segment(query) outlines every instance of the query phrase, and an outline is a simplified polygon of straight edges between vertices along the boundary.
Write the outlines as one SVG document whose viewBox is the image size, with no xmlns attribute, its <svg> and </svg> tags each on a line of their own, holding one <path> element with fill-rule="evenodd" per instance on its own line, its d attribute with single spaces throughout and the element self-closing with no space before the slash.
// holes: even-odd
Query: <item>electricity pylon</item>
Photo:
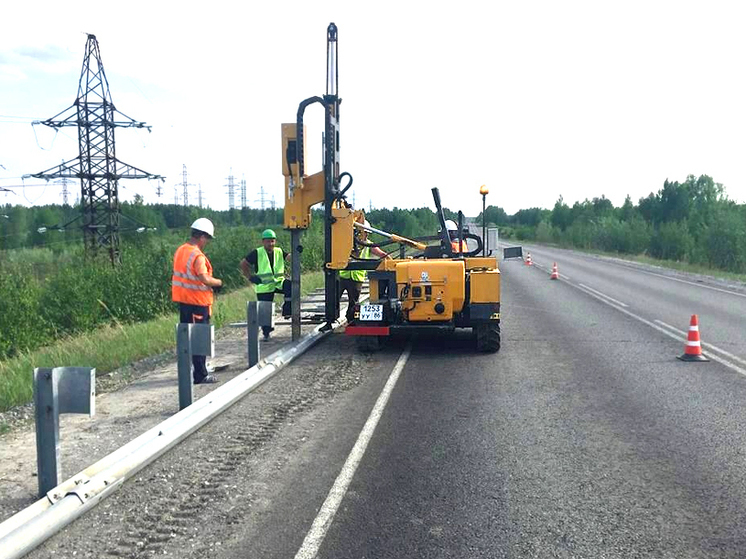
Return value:
<svg viewBox="0 0 746 559">
<path fill-rule="evenodd" d="M 80 152 L 77 157 L 45 171 L 27 176 L 49 180 L 61 178 L 79 178 L 81 182 L 81 216 L 83 220 L 83 234 L 86 254 L 92 256 L 102 249 L 107 251 L 113 264 L 120 263 L 119 233 L 120 211 L 118 192 L 118 179 L 164 179 L 164 177 L 146 172 L 116 159 L 114 131 L 116 127 L 140 128 L 151 129 L 143 122 L 137 122 L 117 110 L 114 106 L 104 70 L 98 43 L 94 34 L 88 34 L 77 98 L 73 105 L 49 119 L 32 124 L 43 124 L 56 129 L 68 126 L 77 126 Z M 115 120 L 115 112 L 123 118 Z"/>
</svg>

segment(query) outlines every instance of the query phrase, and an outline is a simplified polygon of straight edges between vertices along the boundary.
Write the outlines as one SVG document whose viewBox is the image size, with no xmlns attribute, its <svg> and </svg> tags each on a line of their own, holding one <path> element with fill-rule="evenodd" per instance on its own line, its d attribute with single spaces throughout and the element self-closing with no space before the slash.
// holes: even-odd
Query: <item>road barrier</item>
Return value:
<svg viewBox="0 0 746 559">
<path fill-rule="evenodd" d="M 269 379 L 331 332 L 319 326 L 312 332 L 273 354 L 192 404 L 48 492 L 46 496 L 0 524 L 0 559 L 16 559 L 26 554 L 120 488 L 124 482 L 156 459 Z M 334 324 L 334 330 L 347 322 L 343 319 Z"/>
</svg>

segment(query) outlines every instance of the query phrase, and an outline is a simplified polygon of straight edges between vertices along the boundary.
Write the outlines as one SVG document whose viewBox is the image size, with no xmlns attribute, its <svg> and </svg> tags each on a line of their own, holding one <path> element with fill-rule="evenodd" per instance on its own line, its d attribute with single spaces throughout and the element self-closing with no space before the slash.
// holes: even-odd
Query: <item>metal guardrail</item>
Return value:
<svg viewBox="0 0 746 559">
<path fill-rule="evenodd" d="M 322 331 L 320 326 L 288 347 L 279 350 L 249 369 L 97 462 L 51 490 L 46 496 L 0 524 L 0 559 L 14 559 L 22 557 L 120 488 L 124 482 L 270 378 L 332 331 Z M 334 328 L 344 325 L 346 321 L 342 319 L 336 323 Z"/>
</svg>

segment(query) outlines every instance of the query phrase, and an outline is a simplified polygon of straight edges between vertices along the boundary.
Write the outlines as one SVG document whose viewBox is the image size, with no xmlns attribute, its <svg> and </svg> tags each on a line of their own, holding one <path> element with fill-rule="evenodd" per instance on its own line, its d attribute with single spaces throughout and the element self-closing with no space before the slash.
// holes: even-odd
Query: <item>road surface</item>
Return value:
<svg viewBox="0 0 746 559">
<path fill-rule="evenodd" d="M 517 260 L 501 262 L 503 346 L 499 354 L 475 354 L 469 334 L 435 340 L 395 341 L 373 356 L 360 356 L 345 335 L 336 334 L 152 466 L 113 497 L 33 553 L 30 557 L 75 557 L 370 558 L 399 557 L 458 558 L 481 557 L 683 558 L 746 557 L 746 291 L 721 283 L 556 249 L 529 247 L 536 267 Z M 691 314 L 698 314 L 708 364 L 679 362 Z M 559 265 L 560 282 L 548 279 L 554 261 Z"/>
</svg>

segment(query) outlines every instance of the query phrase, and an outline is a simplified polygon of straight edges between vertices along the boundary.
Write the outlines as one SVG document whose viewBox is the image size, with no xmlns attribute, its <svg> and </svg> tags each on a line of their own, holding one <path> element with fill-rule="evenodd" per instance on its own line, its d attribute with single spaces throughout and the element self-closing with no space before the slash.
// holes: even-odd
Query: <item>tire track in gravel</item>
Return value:
<svg viewBox="0 0 746 559">
<path fill-rule="evenodd" d="M 114 558 L 138 558 L 167 554 L 167 549 L 190 540 L 204 515 L 226 513 L 216 510 L 217 506 L 230 500 L 236 486 L 233 482 L 235 472 L 251 459 L 256 452 L 272 440 L 281 428 L 310 410 L 332 399 L 335 395 L 353 388 L 362 382 L 364 368 L 355 363 L 360 357 L 348 356 L 320 362 L 321 366 L 306 368 L 298 372 L 296 381 L 301 385 L 284 392 L 280 389 L 275 395 L 279 400 L 262 410 L 260 416 L 249 424 L 242 422 L 214 448 L 210 449 L 212 455 L 202 460 L 193 460 L 194 472 L 192 476 L 178 478 L 172 473 L 163 473 L 164 467 L 140 479 L 146 486 L 164 488 L 150 493 L 143 510 L 136 509 L 126 514 L 119 525 L 121 536 L 111 539 L 103 549 L 98 548 L 96 556 Z"/>
</svg>

